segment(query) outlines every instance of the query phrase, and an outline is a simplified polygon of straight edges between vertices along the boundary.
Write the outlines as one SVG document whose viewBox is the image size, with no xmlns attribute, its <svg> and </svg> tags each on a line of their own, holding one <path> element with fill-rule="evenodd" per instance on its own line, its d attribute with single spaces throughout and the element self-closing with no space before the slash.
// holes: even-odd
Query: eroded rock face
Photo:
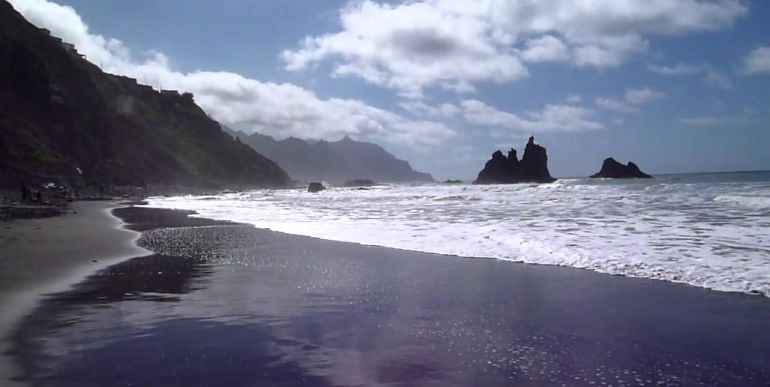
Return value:
<svg viewBox="0 0 770 387">
<path fill-rule="evenodd" d="M 541 183 L 552 182 L 556 180 L 550 175 L 547 165 L 547 153 L 545 148 L 539 145 L 534 143 L 534 137 L 530 137 L 521 160 L 517 160 L 517 151 L 512 148 L 505 157 L 499 150 L 493 153 L 491 158 L 485 165 L 484 169 L 480 171 L 474 184 L 504 184 L 528 182 L 536 182 Z"/>
<path fill-rule="evenodd" d="M 626 166 L 620 163 L 610 157 L 604 160 L 601 169 L 598 173 L 591 175 L 592 178 L 651 178 L 651 176 L 641 171 L 635 163 L 629 161 Z"/>
</svg>

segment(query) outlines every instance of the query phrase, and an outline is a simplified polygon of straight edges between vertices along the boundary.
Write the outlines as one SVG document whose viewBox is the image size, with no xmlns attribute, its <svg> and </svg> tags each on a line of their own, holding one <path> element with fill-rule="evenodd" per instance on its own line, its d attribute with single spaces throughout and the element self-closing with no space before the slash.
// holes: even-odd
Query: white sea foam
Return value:
<svg viewBox="0 0 770 387">
<path fill-rule="evenodd" d="M 713 200 L 735 205 L 747 207 L 751 209 L 764 210 L 770 210 L 770 197 L 742 194 L 744 195 L 724 195 L 716 196 Z"/>
<path fill-rule="evenodd" d="M 301 190 L 262 190 L 213 196 L 190 196 L 149 199 L 149 206 L 196 210 L 200 216 L 248 223 L 278 231 L 333 240 L 460 256 L 494 258 L 540 264 L 563 265 L 608 273 L 676 281 L 717 290 L 770 293 L 770 179 L 761 173 L 758 181 L 723 178 L 705 179 L 701 176 L 626 181 L 567 179 L 544 185 L 498 185 L 482 186 L 460 185 L 386 186 L 367 189 L 334 188 L 314 195 Z"/>
</svg>

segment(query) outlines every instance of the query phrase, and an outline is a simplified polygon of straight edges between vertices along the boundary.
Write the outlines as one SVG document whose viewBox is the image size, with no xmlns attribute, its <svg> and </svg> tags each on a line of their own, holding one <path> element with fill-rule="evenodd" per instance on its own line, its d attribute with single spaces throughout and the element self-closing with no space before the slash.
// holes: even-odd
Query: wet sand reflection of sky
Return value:
<svg viewBox="0 0 770 387">
<path fill-rule="evenodd" d="M 213 224 L 201 219 L 182 223 L 183 215 L 134 208 L 122 215 L 146 231 L 139 243 L 159 254 L 129 260 L 92 276 L 68 292 L 50 295 L 34 313 L 26 317 L 15 336 L 15 354 L 24 373 L 18 378 L 42 385 L 165 385 L 351 385 L 372 384 L 495 385 L 515 383 L 586 384 L 760 384 L 770 381 L 770 340 L 762 324 L 770 319 L 770 304 L 762 298 L 720 293 L 654 281 L 625 279 L 571 269 L 522 265 L 486 260 L 466 260 L 295 237 L 239 225 Z M 153 229 L 180 223 L 186 227 Z"/>
</svg>

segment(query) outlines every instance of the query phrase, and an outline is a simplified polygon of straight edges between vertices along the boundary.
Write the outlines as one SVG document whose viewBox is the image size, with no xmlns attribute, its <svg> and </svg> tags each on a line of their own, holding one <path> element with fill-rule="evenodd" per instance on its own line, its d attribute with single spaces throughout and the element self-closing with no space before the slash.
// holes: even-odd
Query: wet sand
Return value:
<svg viewBox="0 0 770 387">
<path fill-rule="evenodd" d="M 127 258 L 146 255 L 150 252 L 134 245 L 139 233 L 123 229 L 121 220 L 111 215 L 109 211 L 119 206 L 118 202 L 75 202 L 63 215 L 55 217 L 16 219 L 0 222 L 0 310 L 0 337 L 5 338 L 13 326 L 35 306 L 42 294 L 63 290 L 96 271 Z M 5 376 L 10 374 L 7 358 L 3 355 L 0 359 L 0 375 Z M 0 354 L 7 352 L 7 343 L 4 339 L 0 344 Z"/>
<path fill-rule="evenodd" d="M 458 258 L 320 240 L 277 233 L 241 225 L 186 218 L 185 214 L 171 211 L 134 208 L 114 211 L 144 234 L 138 243 L 156 253 L 116 264 L 80 282 L 70 290 L 52 294 L 26 316 L 13 335 L 13 355 L 20 367 L 14 379 L 39 385 L 437 385 L 765 385 L 770 383 L 770 298 L 710 291 L 685 285 L 605 275 L 577 269 L 520 264 L 484 259 Z"/>
<path fill-rule="evenodd" d="M 68 273 L 91 265 L 94 259 L 108 259 L 117 257 L 134 256 L 148 253 L 137 247 L 134 242 L 139 237 L 136 233 L 122 228 L 123 222 L 109 213 L 111 209 L 121 207 L 117 202 L 75 202 L 63 216 L 34 219 L 18 219 L 0 223 L 2 230 L 0 237 L 0 295 L 16 289 L 24 289 L 53 281 L 60 280 Z"/>
</svg>

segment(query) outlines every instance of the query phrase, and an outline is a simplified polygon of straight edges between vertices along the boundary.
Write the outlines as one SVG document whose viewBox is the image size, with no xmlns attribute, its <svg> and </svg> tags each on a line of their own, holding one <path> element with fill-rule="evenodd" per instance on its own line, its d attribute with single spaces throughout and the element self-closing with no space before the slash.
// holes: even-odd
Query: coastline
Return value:
<svg viewBox="0 0 770 387">
<path fill-rule="evenodd" d="M 248 223 L 276 231 L 337 241 L 464 257 L 481 257 L 536 264 L 575 267 L 613 275 L 657 279 L 721 291 L 739 292 L 770 297 L 770 253 L 765 242 L 770 238 L 767 211 L 770 205 L 770 173 L 755 174 L 678 176 L 657 179 L 615 180 L 583 178 L 551 184 L 378 186 L 367 190 L 331 189 L 315 195 L 295 190 L 268 192 L 257 190 L 249 192 L 147 198 L 153 207 L 198 210 L 197 216 Z"/>
<path fill-rule="evenodd" d="M 79 201 L 56 217 L 12 219 L 0 223 L 3 232 L 0 238 L 0 333 L 0 375 L 14 375 L 15 367 L 8 352 L 9 335 L 22 318 L 37 306 L 45 295 L 65 290 L 89 275 L 123 260 L 149 254 L 148 250 L 142 249 L 135 244 L 140 234 L 123 227 L 123 221 L 111 214 L 111 210 L 124 206 L 118 201 Z M 14 383 L 5 379 L 2 383 Z"/>
<path fill-rule="evenodd" d="M 579 269 L 419 253 L 283 234 L 250 226 L 188 217 L 189 212 L 140 208 L 122 208 L 116 211 L 131 229 L 144 230 L 141 245 L 153 248 L 154 255 L 125 261 L 88 277 L 68 291 L 49 296 L 20 326 L 15 345 L 31 380 L 53 385 L 67 381 L 104 383 L 115 378 L 134 384 L 225 382 L 230 385 L 268 384 L 301 385 L 396 383 L 453 384 L 635 382 L 652 380 L 672 383 L 701 384 L 770 381 L 770 335 L 761 328 L 770 316 L 770 304 L 765 298 L 733 293 L 716 292 L 687 285 L 601 274 Z M 42 375 L 41 362 L 52 349 L 37 344 L 47 338 L 54 342 L 91 343 L 71 357 L 59 354 Z M 79 324 L 91 334 L 84 338 L 68 325 Z"/>
</svg>

